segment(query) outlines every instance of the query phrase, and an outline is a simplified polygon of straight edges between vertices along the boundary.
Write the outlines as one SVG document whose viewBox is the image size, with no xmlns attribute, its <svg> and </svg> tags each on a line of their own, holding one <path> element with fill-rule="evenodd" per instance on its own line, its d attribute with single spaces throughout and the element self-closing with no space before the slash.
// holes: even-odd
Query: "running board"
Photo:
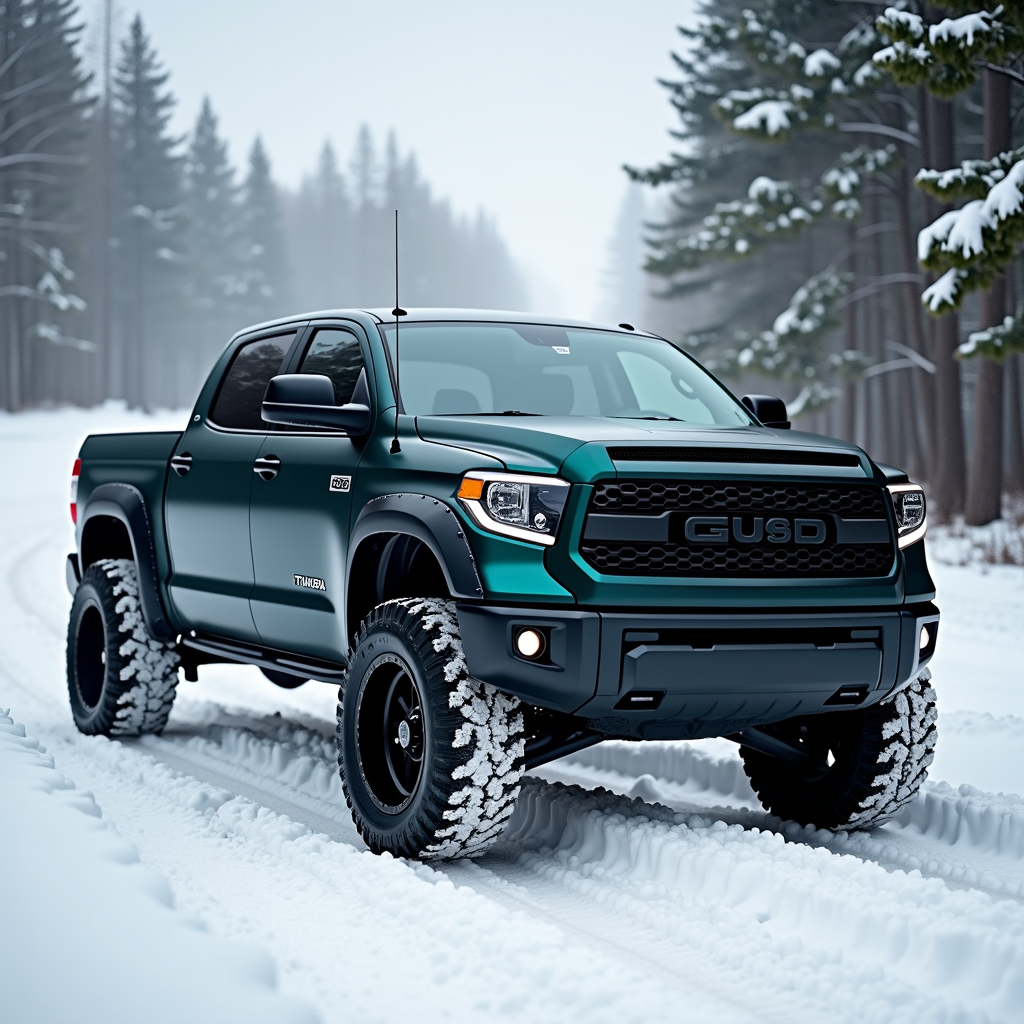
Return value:
<svg viewBox="0 0 1024 1024">
<path fill-rule="evenodd" d="M 181 641 L 183 646 L 222 661 L 254 665 L 309 679 L 335 684 L 339 684 L 346 674 L 346 667 L 336 663 L 304 658 L 292 654 L 254 645 L 248 645 L 217 637 L 183 635 Z"/>
</svg>

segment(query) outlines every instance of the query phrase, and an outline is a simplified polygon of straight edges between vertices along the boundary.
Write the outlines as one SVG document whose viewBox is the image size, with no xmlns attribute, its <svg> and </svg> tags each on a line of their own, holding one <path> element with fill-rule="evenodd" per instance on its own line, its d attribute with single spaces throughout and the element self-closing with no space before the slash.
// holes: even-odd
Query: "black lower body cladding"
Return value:
<svg viewBox="0 0 1024 1024">
<path fill-rule="evenodd" d="M 576 715 L 601 734 L 646 739 L 677 739 L 730 734 L 751 726 L 850 707 L 870 707 L 915 677 L 934 652 L 939 614 L 933 604 L 877 612 L 670 614 L 539 610 L 460 604 L 460 625 L 470 674 L 535 705 Z M 527 628 L 541 634 L 541 653 L 530 658 L 518 652 L 517 637 Z"/>
</svg>

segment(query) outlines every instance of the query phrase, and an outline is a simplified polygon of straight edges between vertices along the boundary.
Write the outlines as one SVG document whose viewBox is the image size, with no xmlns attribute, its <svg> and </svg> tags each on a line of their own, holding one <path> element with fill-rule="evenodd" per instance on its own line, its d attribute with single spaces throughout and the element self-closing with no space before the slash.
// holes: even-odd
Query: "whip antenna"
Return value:
<svg viewBox="0 0 1024 1024">
<path fill-rule="evenodd" d="M 401 309 L 399 305 L 399 211 L 395 209 L 395 243 L 394 247 L 395 263 L 395 307 L 392 312 L 395 318 L 395 403 L 394 434 L 390 449 L 392 455 L 401 453 L 401 447 L 398 437 L 398 421 L 400 398 L 400 369 L 399 346 L 399 317 L 406 314 L 405 310 Z"/>
</svg>

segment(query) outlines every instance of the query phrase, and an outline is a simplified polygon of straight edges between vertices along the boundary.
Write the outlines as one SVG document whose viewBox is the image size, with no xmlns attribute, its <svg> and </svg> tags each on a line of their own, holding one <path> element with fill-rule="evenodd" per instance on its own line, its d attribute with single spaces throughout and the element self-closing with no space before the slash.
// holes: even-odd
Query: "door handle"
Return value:
<svg viewBox="0 0 1024 1024">
<path fill-rule="evenodd" d="M 254 472 L 258 475 L 265 481 L 270 481 L 274 479 L 280 470 L 281 461 L 277 456 L 269 455 L 268 456 L 260 457 L 255 460 L 253 468 Z"/>
<path fill-rule="evenodd" d="M 172 457 L 170 464 L 175 473 L 180 477 L 184 477 L 190 471 L 192 464 L 192 455 L 186 452 Z"/>
</svg>

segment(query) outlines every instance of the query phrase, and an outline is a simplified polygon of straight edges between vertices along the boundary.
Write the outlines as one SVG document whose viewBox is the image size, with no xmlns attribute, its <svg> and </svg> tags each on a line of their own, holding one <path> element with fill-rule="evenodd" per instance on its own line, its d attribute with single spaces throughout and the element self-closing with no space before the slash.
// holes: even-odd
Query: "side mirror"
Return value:
<svg viewBox="0 0 1024 1024">
<path fill-rule="evenodd" d="M 782 400 L 776 397 L 761 395 L 748 395 L 741 398 L 742 403 L 764 427 L 780 429 L 791 429 L 791 424 L 787 416 L 786 405 Z"/>
<path fill-rule="evenodd" d="M 344 430 L 350 434 L 362 434 L 367 431 L 370 421 L 369 405 L 358 403 L 336 406 L 333 382 L 328 376 L 313 374 L 285 374 L 273 377 L 267 388 L 261 410 L 262 419 L 267 422 L 303 426 L 320 426 Z"/>
</svg>

